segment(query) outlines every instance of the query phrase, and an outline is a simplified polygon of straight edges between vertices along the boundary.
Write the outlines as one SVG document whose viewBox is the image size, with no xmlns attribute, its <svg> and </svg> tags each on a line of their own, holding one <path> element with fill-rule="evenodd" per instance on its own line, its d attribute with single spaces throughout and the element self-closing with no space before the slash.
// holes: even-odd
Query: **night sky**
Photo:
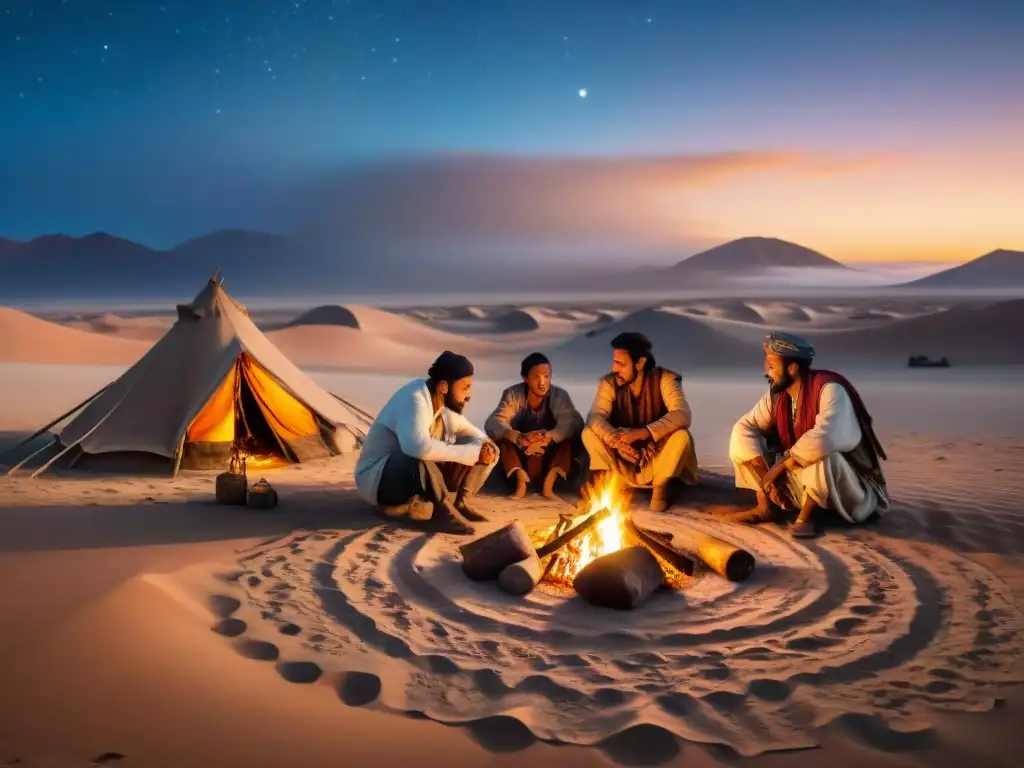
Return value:
<svg viewBox="0 0 1024 768">
<path fill-rule="evenodd" d="M 382 229 L 416 229 L 427 218 L 476 243 L 499 240 L 697 245 L 749 234 L 784 236 L 846 259 L 965 259 L 992 248 L 1024 246 L 1020 210 L 1024 180 L 1024 2 L 953 2 L 946 0 L 807 2 L 648 0 L 119 0 L 0 0 L 0 234 L 21 239 L 59 230 L 74 235 L 101 229 L 161 247 L 221 226 L 290 231 L 351 202 L 354 185 L 374 189 L 373 204 L 394 206 Z M 443 205 L 461 205 L 470 196 L 486 223 L 465 227 Z M 453 173 L 444 158 L 458 154 Z"/>
</svg>

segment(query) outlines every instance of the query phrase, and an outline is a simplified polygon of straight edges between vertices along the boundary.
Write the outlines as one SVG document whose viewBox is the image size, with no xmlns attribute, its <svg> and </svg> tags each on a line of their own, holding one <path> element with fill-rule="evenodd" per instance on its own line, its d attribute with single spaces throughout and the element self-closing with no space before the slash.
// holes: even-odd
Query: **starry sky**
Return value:
<svg viewBox="0 0 1024 768">
<path fill-rule="evenodd" d="M 367 243 L 388 237 L 425 247 L 572 253 L 628 247 L 669 259 L 730 238 L 753 234 L 784 237 L 846 260 L 963 260 L 998 247 L 1024 247 L 1024 1 L 744 0 L 0 0 L 0 236 L 26 239 L 43 233 L 109 231 L 159 248 L 222 226 L 309 233 L 334 242 L 350 233 Z"/>
</svg>

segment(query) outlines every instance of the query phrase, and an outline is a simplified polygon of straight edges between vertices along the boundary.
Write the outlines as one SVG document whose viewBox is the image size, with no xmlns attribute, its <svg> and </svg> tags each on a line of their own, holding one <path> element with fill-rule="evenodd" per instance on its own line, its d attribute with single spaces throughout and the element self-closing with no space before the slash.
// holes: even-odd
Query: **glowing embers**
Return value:
<svg viewBox="0 0 1024 768">
<path fill-rule="evenodd" d="M 581 531 L 553 553 L 544 567 L 542 583 L 569 588 L 574 588 L 577 577 L 595 561 L 626 549 L 637 547 L 645 548 L 661 568 L 666 586 L 678 588 L 688 581 L 693 572 L 693 562 L 682 553 L 675 550 L 669 544 L 670 538 L 642 529 L 633 522 L 630 512 L 630 496 L 620 479 L 610 473 L 593 489 L 579 506 L 580 514 L 575 517 L 563 517 L 557 524 L 539 532 L 537 544 L 539 552 L 568 532 L 582 525 L 594 515 L 599 515 L 594 524 Z M 627 557 L 609 559 L 609 567 L 638 559 Z"/>
</svg>

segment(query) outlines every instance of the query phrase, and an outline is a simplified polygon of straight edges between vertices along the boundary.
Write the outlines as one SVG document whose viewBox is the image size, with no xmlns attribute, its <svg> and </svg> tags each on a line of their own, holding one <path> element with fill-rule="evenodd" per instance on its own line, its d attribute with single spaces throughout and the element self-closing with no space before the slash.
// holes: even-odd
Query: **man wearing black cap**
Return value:
<svg viewBox="0 0 1024 768">
<path fill-rule="evenodd" d="M 730 456 L 736 468 L 736 486 L 756 491 L 757 503 L 753 509 L 727 516 L 735 522 L 757 523 L 776 520 L 781 509 L 799 513 L 791 529 L 795 537 L 815 537 L 814 513 L 821 508 L 832 510 L 850 523 L 861 523 L 875 512 L 888 510 L 888 495 L 879 460 L 887 458 L 872 427 L 872 420 L 854 386 L 838 373 L 810 368 L 816 351 L 808 340 L 785 332 L 772 332 L 764 339 L 765 375 L 770 385 L 768 393 L 733 427 L 730 443 Z"/>
<path fill-rule="evenodd" d="M 413 520 L 431 520 L 437 530 L 460 534 L 472 534 L 470 521 L 479 522 L 487 519 L 472 507 L 472 498 L 482 486 L 498 459 L 498 449 L 484 434 L 461 414 L 471 397 L 474 370 L 471 362 L 463 356 L 445 350 L 430 367 L 427 379 L 416 379 L 399 389 L 388 401 L 376 417 L 363 444 L 355 473 L 358 492 L 369 502 L 391 517 L 409 516 Z"/>
<path fill-rule="evenodd" d="M 656 366 L 651 343 L 644 334 L 627 332 L 618 335 L 611 342 L 613 352 L 611 373 L 601 379 L 582 437 L 590 458 L 591 482 L 595 482 L 603 472 L 614 471 L 631 486 L 653 487 L 650 508 L 654 511 L 662 511 L 669 507 L 671 484 L 675 479 L 694 485 L 697 480 L 697 459 L 689 430 L 691 413 L 683 391 L 680 374 Z"/>
<path fill-rule="evenodd" d="M 503 468 L 507 477 L 514 485 L 513 495 L 518 499 L 525 496 L 529 482 L 542 483 L 542 494 L 548 498 L 555 498 L 554 483 L 560 478 L 565 480 L 571 471 L 579 435 L 583 426 L 583 420 L 567 391 L 551 383 L 552 368 L 549 359 L 541 353 L 533 352 L 521 362 L 522 382 L 505 389 L 497 407 L 485 423 L 485 431 L 499 446 Z"/>
</svg>

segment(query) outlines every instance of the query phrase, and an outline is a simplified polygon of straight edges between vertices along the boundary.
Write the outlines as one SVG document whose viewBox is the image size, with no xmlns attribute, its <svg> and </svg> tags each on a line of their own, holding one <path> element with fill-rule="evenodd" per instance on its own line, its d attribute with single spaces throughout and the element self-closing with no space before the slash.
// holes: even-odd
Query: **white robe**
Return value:
<svg viewBox="0 0 1024 768">
<path fill-rule="evenodd" d="M 861 443 L 862 433 L 850 397 L 843 386 L 833 382 L 824 385 L 821 390 L 818 413 L 814 425 L 798 439 L 789 453 L 802 467 L 786 473 L 786 482 L 793 500 L 800 506 L 807 496 L 820 506 L 831 510 L 851 523 L 863 522 L 875 512 L 888 510 L 887 497 L 859 476 L 842 454 L 853 450 Z M 755 490 L 760 490 L 760 482 L 749 462 L 766 455 L 766 434 L 775 426 L 771 394 L 767 392 L 756 405 L 735 424 L 730 438 L 730 457 L 735 467 L 737 487 Z"/>
</svg>

